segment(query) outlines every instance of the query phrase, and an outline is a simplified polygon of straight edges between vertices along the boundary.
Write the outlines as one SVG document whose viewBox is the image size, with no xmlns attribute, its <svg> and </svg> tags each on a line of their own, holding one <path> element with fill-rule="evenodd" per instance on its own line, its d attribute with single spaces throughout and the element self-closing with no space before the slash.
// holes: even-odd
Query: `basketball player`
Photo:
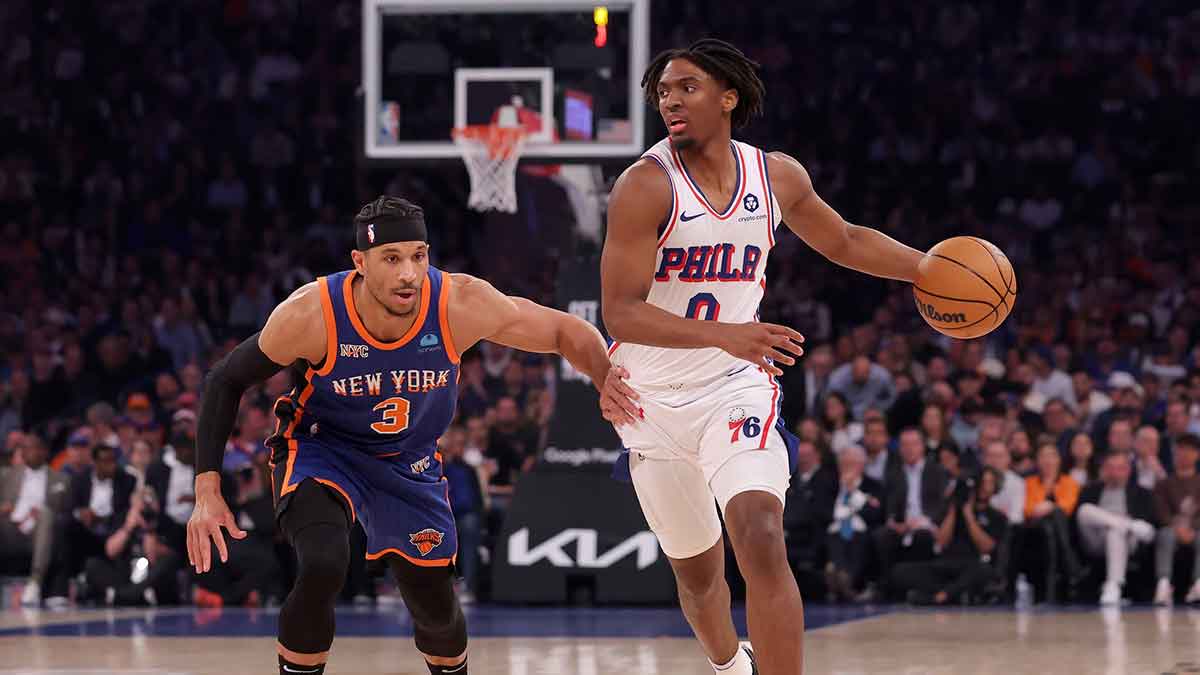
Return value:
<svg viewBox="0 0 1200 675">
<path fill-rule="evenodd" d="M 923 254 L 871 229 L 850 225 L 814 193 L 810 177 L 796 160 L 780 152 L 767 153 L 731 138 L 731 129 L 744 126 L 763 106 L 764 89 L 752 61 L 726 42 L 708 39 L 657 55 L 641 80 L 647 100 L 658 108 L 669 134 L 623 173 L 612 191 L 602 269 L 604 321 L 616 341 L 612 359 L 632 373 L 628 381 L 645 417 L 617 427 L 629 452 L 630 473 L 643 511 L 673 567 L 684 612 L 715 670 L 724 675 L 794 675 L 801 672 L 803 616 L 800 594 L 786 559 L 782 521 L 784 497 L 794 463 L 794 444 L 780 417 L 780 388 L 773 377 L 802 354 L 802 335 L 790 328 L 757 321 L 768 257 L 781 222 L 832 262 L 876 276 L 912 282 Z M 721 523 L 716 506 L 721 509 L 747 590 L 749 632 L 757 654 L 740 647 L 730 615 L 730 594 L 725 581 Z"/>
<path fill-rule="evenodd" d="M 363 207 L 354 220 L 357 250 L 351 252 L 354 268 L 302 286 L 274 310 L 263 328 L 215 365 L 209 376 L 198 424 L 194 512 L 187 526 L 189 559 L 199 574 L 211 569 L 211 539 L 224 562 L 228 556 L 222 526 L 235 538 L 244 538 L 220 493 L 221 458 L 244 390 L 291 365 L 302 384 L 275 404 L 278 425 L 271 440 L 276 519 L 297 553 L 297 581 L 280 612 L 277 650 L 280 673 L 322 673 L 334 636 L 334 604 L 348 570 L 350 526 L 360 519 L 367 534 L 367 559 L 386 558 L 413 618 L 416 645 L 433 673 L 467 674 L 465 621 L 452 587 L 457 540 L 437 443 L 455 412 L 460 354 L 484 338 L 526 351 L 559 353 L 598 384 L 605 381 L 610 368 L 602 336 L 585 320 L 501 293 L 486 282 L 466 275 L 446 273 L 430 265 L 423 209 L 403 199 L 381 197 Z M 631 403 L 604 397 L 610 421 L 627 421 Z"/>
</svg>

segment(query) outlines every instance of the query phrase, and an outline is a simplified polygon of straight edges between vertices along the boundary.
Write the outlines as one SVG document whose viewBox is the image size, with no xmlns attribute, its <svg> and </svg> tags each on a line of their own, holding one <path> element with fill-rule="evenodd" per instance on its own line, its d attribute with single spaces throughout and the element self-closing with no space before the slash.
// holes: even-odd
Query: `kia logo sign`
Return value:
<svg viewBox="0 0 1200 675">
<path fill-rule="evenodd" d="M 531 549 L 529 545 L 529 527 L 518 529 L 508 540 L 508 563 L 513 566 L 528 567 L 546 561 L 555 567 L 603 569 L 611 567 L 631 554 L 636 553 L 637 570 L 647 569 L 657 561 L 660 549 L 656 538 L 651 531 L 642 531 L 630 537 L 602 555 L 598 555 L 598 534 L 596 530 L 573 528 L 564 530 Z M 575 557 L 568 554 L 565 548 L 575 543 Z"/>
</svg>

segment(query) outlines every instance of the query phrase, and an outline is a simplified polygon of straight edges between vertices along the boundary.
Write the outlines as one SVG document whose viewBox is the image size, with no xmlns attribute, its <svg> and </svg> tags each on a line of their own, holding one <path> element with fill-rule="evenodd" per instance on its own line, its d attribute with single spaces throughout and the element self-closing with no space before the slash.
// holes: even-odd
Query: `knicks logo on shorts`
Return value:
<svg viewBox="0 0 1200 675">
<path fill-rule="evenodd" d="M 430 457 L 426 456 L 415 462 L 409 466 L 413 473 L 422 473 L 431 467 Z"/>
<path fill-rule="evenodd" d="M 741 435 L 748 439 L 756 437 L 761 433 L 761 422 L 759 418 L 752 416 L 748 417 L 744 408 L 740 407 L 736 407 L 730 410 L 729 419 L 729 428 L 732 432 L 731 443 L 736 443 Z"/>
<path fill-rule="evenodd" d="M 442 544 L 444 537 L 444 533 L 431 528 L 427 528 L 418 532 L 410 534 L 410 543 L 415 546 L 423 557 L 428 555 L 433 549 Z"/>
</svg>

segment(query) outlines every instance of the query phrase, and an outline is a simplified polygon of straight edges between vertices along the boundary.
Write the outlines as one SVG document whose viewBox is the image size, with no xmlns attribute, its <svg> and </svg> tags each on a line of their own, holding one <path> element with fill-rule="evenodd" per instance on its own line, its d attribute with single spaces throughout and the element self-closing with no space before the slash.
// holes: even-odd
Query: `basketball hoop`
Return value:
<svg viewBox="0 0 1200 675">
<path fill-rule="evenodd" d="M 453 137 L 467 167 L 471 185 L 468 206 L 478 211 L 494 210 L 512 213 L 517 211 L 515 173 L 527 133 L 523 128 L 494 125 L 472 125 L 453 129 Z"/>
</svg>

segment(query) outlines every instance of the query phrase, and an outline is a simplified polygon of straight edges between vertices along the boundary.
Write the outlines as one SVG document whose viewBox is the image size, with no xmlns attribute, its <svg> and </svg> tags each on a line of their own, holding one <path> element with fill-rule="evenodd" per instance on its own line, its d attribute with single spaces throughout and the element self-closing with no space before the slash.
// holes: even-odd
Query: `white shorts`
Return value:
<svg viewBox="0 0 1200 675">
<path fill-rule="evenodd" d="M 630 472 L 643 513 L 667 556 L 677 559 L 691 558 L 711 548 L 722 535 L 717 508 L 723 513 L 730 500 L 739 493 L 756 490 L 771 493 L 784 503 L 794 454 L 778 416 L 781 395 L 779 386 L 768 374 L 752 366 L 693 389 L 668 392 L 639 392 L 645 418 L 617 429 L 630 455 Z"/>
</svg>

